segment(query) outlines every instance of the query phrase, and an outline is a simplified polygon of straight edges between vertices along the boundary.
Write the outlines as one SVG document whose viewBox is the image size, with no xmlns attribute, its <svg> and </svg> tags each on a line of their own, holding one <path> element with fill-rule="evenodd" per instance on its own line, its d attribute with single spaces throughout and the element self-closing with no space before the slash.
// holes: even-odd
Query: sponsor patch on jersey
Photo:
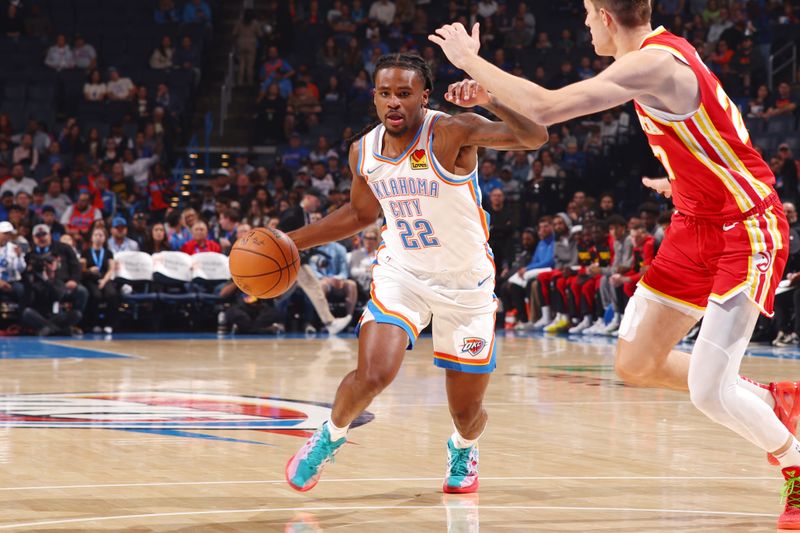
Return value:
<svg viewBox="0 0 800 533">
<path fill-rule="evenodd" d="M 418 149 L 413 152 L 410 157 L 410 165 L 413 170 L 423 170 L 429 168 L 428 163 L 427 156 L 424 149 Z"/>
<path fill-rule="evenodd" d="M 461 347 L 461 353 L 468 353 L 473 356 L 476 356 L 481 353 L 487 342 L 484 339 L 475 337 L 467 337 L 463 339 L 463 343 Z"/>
</svg>

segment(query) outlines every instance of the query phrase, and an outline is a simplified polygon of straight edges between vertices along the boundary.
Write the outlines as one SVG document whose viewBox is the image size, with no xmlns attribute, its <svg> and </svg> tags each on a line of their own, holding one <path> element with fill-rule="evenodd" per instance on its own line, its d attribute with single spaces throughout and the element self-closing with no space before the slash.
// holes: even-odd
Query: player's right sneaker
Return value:
<svg viewBox="0 0 800 533">
<path fill-rule="evenodd" d="M 777 527 L 780 530 L 800 530 L 800 466 L 785 467 L 781 470 L 785 480 L 782 496 L 785 501 L 785 507 L 784 512 L 779 516 Z"/>
<path fill-rule="evenodd" d="M 296 490 L 304 492 L 312 489 L 318 482 L 324 466 L 333 461 L 334 456 L 347 440 L 345 436 L 334 442 L 330 440 L 330 435 L 326 421 L 309 439 L 304 445 L 288 462 L 285 469 L 285 478 L 289 485 Z"/>
<path fill-rule="evenodd" d="M 457 448 L 453 442 L 453 438 L 449 438 L 447 446 L 448 458 L 448 469 L 443 487 L 444 493 L 455 493 L 459 494 L 472 493 L 477 491 L 479 486 L 478 473 L 478 449 L 476 444 L 468 448 Z"/>
<path fill-rule="evenodd" d="M 769 388 L 775 403 L 774 411 L 776 415 L 792 435 L 796 435 L 798 418 L 800 418 L 800 382 L 794 382 L 789 381 L 785 382 L 770 383 Z M 779 465 L 778 460 L 770 453 L 767 454 L 769 463 L 773 465 Z"/>
</svg>

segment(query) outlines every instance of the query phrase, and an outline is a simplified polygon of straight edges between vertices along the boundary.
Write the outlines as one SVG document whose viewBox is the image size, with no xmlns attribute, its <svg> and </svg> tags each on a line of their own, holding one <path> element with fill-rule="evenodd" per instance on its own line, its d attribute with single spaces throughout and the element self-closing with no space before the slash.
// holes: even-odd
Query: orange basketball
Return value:
<svg viewBox="0 0 800 533">
<path fill-rule="evenodd" d="M 229 265 L 232 278 L 236 285 L 244 292 L 252 296 L 265 299 L 277 297 L 286 292 L 294 283 L 301 265 L 299 253 L 293 241 L 284 233 L 278 230 L 266 228 L 256 228 L 234 243 L 229 258 Z"/>
</svg>

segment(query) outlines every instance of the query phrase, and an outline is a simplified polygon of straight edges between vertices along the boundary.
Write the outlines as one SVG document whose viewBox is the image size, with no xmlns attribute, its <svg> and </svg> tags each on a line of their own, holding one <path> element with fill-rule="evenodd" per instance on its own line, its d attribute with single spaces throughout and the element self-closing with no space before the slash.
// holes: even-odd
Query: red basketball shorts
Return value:
<svg viewBox="0 0 800 533">
<path fill-rule="evenodd" d="M 788 256 L 788 223 L 778 202 L 740 221 L 702 219 L 675 213 L 655 259 L 639 283 L 645 288 L 666 299 L 668 303 L 684 309 L 692 316 L 704 310 L 709 300 L 720 304 L 743 291 L 766 316 L 772 316 L 775 291 L 781 279 Z"/>
</svg>

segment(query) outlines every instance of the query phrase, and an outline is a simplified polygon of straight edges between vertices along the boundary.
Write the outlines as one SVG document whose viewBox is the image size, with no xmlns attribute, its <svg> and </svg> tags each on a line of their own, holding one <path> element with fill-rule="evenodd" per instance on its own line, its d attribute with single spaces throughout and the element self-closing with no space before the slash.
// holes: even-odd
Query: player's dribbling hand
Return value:
<svg viewBox="0 0 800 533">
<path fill-rule="evenodd" d="M 445 95 L 445 99 L 450 102 L 465 108 L 476 106 L 486 106 L 490 101 L 490 96 L 487 90 L 475 81 L 467 79 L 450 85 Z"/>
<path fill-rule="evenodd" d="M 457 22 L 457 23 L 445 25 L 436 30 L 434 34 L 429 35 L 428 39 L 441 47 L 446 56 L 451 63 L 458 68 L 464 68 L 468 59 L 477 55 L 480 46 L 479 23 L 475 23 L 469 35 L 462 24 Z"/>
<path fill-rule="evenodd" d="M 658 193 L 661 194 L 667 198 L 671 198 L 672 194 L 671 184 L 669 178 L 651 178 L 644 176 L 642 180 L 643 185 L 647 187 L 652 189 Z"/>
</svg>

